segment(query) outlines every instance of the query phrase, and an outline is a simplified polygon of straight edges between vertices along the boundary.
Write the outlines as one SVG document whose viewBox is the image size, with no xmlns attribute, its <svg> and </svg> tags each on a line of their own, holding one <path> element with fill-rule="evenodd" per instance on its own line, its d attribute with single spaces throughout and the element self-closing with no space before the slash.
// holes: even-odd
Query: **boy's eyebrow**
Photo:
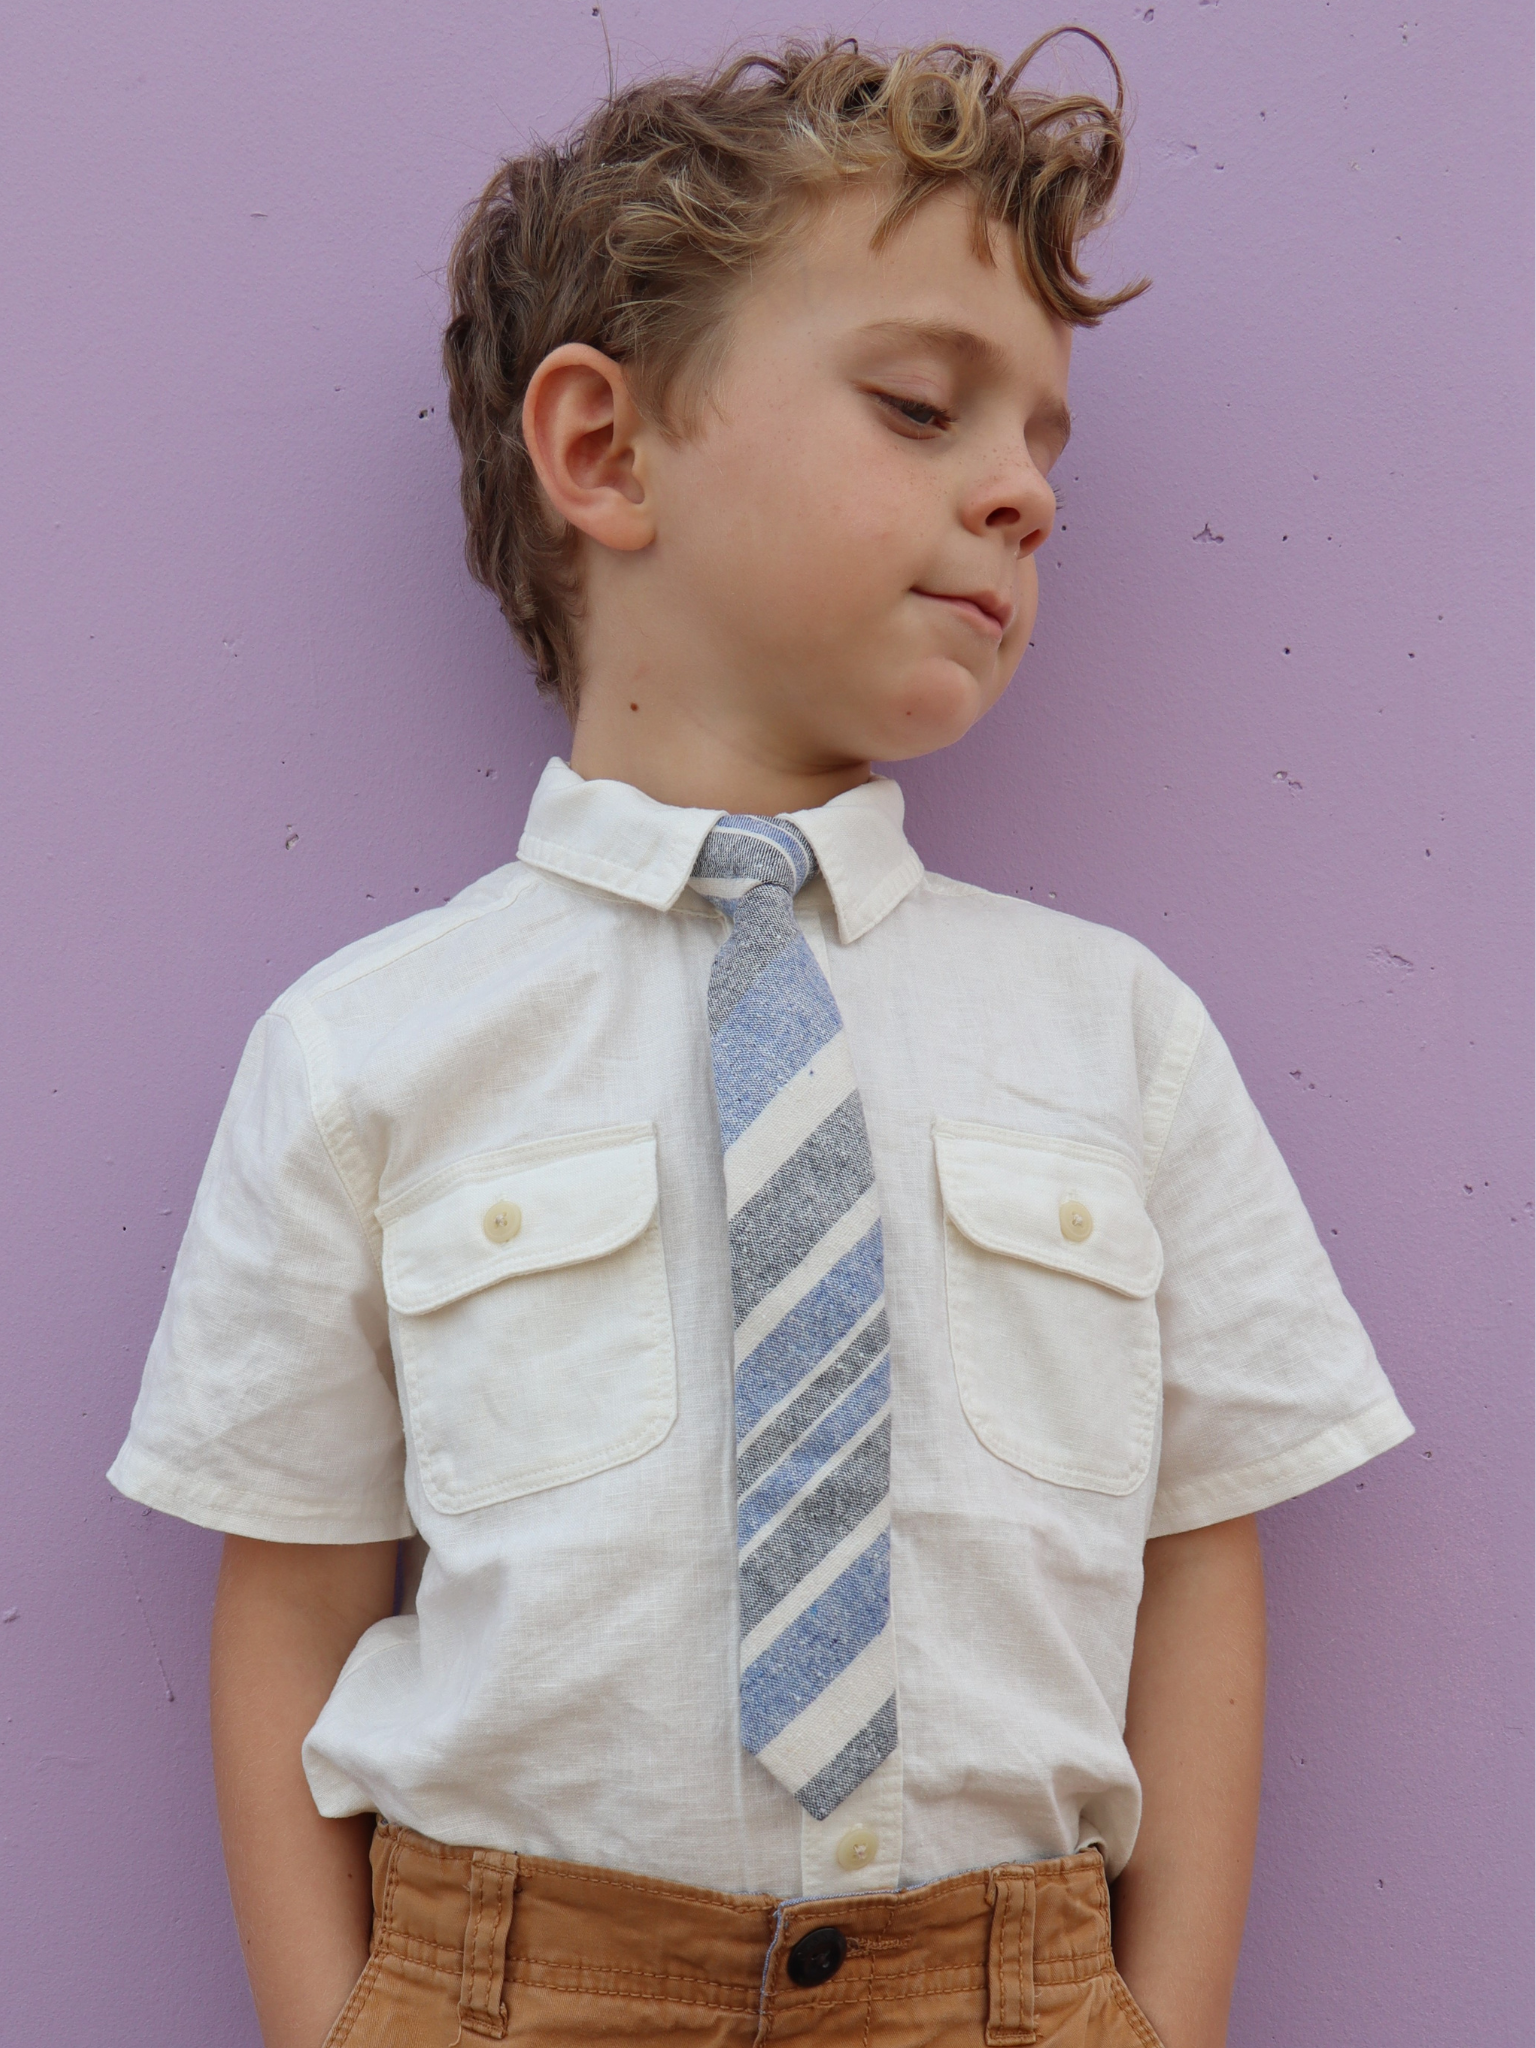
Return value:
<svg viewBox="0 0 1536 2048">
<path fill-rule="evenodd" d="M 982 370 L 1000 371 L 1007 367 L 1007 354 L 994 343 L 971 330 L 955 324 L 896 318 L 874 323 L 858 331 L 864 336 L 919 345 Z M 1063 450 L 1072 433 L 1072 415 L 1065 403 L 1055 402 L 1043 407 L 1040 417 L 1041 426 L 1059 431 Z"/>
</svg>

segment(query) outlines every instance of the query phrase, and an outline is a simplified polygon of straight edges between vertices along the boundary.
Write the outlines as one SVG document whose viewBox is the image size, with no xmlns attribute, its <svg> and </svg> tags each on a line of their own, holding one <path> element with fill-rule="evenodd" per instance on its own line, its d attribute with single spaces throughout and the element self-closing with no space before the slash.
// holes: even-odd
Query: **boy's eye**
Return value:
<svg viewBox="0 0 1536 2048">
<path fill-rule="evenodd" d="M 882 392 L 876 394 L 884 406 L 910 425 L 925 430 L 941 430 L 953 424 L 952 416 L 940 408 L 927 402 Z"/>
</svg>

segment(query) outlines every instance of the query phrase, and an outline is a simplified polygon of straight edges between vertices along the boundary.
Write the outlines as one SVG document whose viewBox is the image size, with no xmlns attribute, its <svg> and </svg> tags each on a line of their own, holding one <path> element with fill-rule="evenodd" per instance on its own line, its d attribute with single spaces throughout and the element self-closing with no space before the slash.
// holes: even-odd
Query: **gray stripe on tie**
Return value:
<svg viewBox="0 0 1536 2048">
<path fill-rule="evenodd" d="M 722 944 L 713 963 L 708 988 L 708 1021 L 711 1034 L 716 1033 L 761 974 L 802 936 L 788 897 L 781 891 L 758 888 L 742 901 L 731 933 Z"/>
<path fill-rule="evenodd" d="M 735 1325 L 740 1326 L 756 1305 L 796 1268 L 834 1225 L 873 1185 L 873 1167 L 861 1102 L 856 1089 L 807 1136 L 800 1146 L 731 1220 L 729 1225 Z"/>
<path fill-rule="evenodd" d="M 741 1633 L 745 1636 L 888 1495 L 891 1424 L 888 1415 L 788 1516 L 762 1545 L 740 1563 Z"/>
<path fill-rule="evenodd" d="M 894 1750 L 898 1737 L 897 1707 L 894 1693 L 838 1754 L 800 1789 L 795 1797 L 816 1820 L 825 1820 Z"/>
<path fill-rule="evenodd" d="M 800 1438 L 817 1418 L 881 1356 L 890 1340 L 887 1318 L 883 1309 L 790 1404 L 738 1458 L 737 1475 L 738 1497 L 745 1494 Z"/>
<path fill-rule="evenodd" d="M 691 874 L 706 885 L 709 881 L 756 879 L 774 884 L 792 896 L 802 884 L 791 854 L 766 836 L 726 826 L 713 831 L 705 838 Z M 816 872 L 815 862 L 805 842 L 810 864 L 807 879 Z"/>
</svg>

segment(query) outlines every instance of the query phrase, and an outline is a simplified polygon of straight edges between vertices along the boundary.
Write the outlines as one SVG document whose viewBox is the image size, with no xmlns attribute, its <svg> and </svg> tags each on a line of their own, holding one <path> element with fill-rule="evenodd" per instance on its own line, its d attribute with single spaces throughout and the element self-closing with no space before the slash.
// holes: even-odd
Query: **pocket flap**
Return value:
<svg viewBox="0 0 1536 2048">
<path fill-rule="evenodd" d="M 412 1315 L 431 1311 L 513 1276 L 578 1264 L 614 1252 L 640 1236 L 655 1214 L 658 1199 L 655 1126 L 643 1123 L 530 1142 L 474 1157 L 442 1171 L 391 1200 L 378 1211 L 384 1238 L 383 1275 L 387 1300 L 398 1313 Z"/>
<path fill-rule="evenodd" d="M 1130 1167 L 1113 1152 L 1066 1141 L 1041 1139 L 987 1125 L 939 1120 L 933 1128 L 937 1163 L 945 1214 L 961 1233 L 980 1248 L 1080 1277 L 1131 1298 L 1153 1295 L 1162 1276 L 1163 1250 Z"/>
</svg>

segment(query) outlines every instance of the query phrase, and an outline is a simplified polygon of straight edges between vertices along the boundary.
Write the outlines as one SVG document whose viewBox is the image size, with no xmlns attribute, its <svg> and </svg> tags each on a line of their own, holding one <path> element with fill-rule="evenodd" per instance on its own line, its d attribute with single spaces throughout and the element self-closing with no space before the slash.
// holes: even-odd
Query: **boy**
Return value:
<svg viewBox="0 0 1536 2048">
<path fill-rule="evenodd" d="M 1030 94 L 985 55 L 949 47 L 879 59 L 832 44 L 622 92 L 570 143 L 505 166 L 460 237 L 446 350 L 473 563 L 574 722 L 571 764 L 550 763 L 513 865 L 306 975 L 257 1026 L 214 1145 L 115 1482 L 136 1498 L 228 1531 L 212 1649 L 215 1758 L 232 1896 L 268 2046 L 628 2041 L 1212 2047 L 1221 2042 L 1246 1900 L 1259 1778 L 1264 1622 L 1254 1513 L 1396 1444 L 1409 1430 L 1216 1033 L 1193 996 L 1129 939 L 926 874 L 902 837 L 900 793 L 870 766 L 949 744 L 998 699 L 1029 640 L 1066 414 L 1071 328 L 1104 314 L 1076 262 L 1120 169 L 1119 105 Z M 397 1542 L 419 1536 L 402 1613 L 394 1612 Z"/>
</svg>

